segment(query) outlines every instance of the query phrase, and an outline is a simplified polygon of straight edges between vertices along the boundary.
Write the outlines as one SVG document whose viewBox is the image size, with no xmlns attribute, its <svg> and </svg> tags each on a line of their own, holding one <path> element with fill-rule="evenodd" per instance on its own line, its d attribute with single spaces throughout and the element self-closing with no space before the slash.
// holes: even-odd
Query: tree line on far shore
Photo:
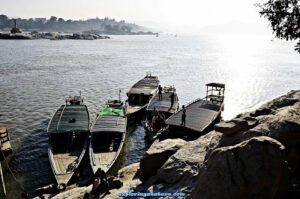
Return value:
<svg viewBox="0 0 300 199">
<path fill-rule="evenodd" d="M 85 20 L 66 20 L 62 18 L 58 18 L 53 16 L 49 18 L 51 19 L 35 18 L 25 19 L 17 18 L 17 26 L 23 30 L 27 30 L 59 32 L 77 32 L 92 31 L 100 33 L 114 33 L 127 34 L 140 31 L 145 31 L 145 28 L 132 23 L 127 23 L 123 20 L 117 22 L 115 19 L 111 19 L 107 17 L 102 19 L 98 18 L 94 18 Z M 0 17 L 0 30 L 3 30 L 14 27 L 14 23 L 12 18 L 7 17 L 7 16 L 2 14 Z"/>
</svg>

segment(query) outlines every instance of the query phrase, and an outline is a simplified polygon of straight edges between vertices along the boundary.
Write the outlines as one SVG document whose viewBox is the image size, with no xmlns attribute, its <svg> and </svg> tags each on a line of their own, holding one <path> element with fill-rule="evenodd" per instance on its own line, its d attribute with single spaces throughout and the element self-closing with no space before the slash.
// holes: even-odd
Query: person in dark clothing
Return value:
<svg viewBox="0 0 300 199">
<path fill-rule="evenodd" d="M 182 115 L 181 122 L 181 126 L 185 126 L 186 122 L 186 110 L 184 104 L 182 107 Z"/>
<path fill-rule="evenodd" d="M 158 95 L 159 93 L 159 100 L 162 100 L 162 88 L 160 84 L 158 89 L 159 89 Z"/>
<path fill-rule="evenodd" d="M 173 107 L 174 101 L 175 96 L 173 92 L 170 96 L 171 100 L 171 104 L 170 109 Z"/>
<path fill-rule="evenodd" d="M 100 196 L 101 192 L 102 194 L 105 190 L 108 195 L 109 193 L 109 186 L 106 174 L 100 167 L 96 172 L 95 174 L 95 178 L 93 182 L 93 185 L 91 194 L 95 196 L 96 198 Z"/>
<path fill-rule="evenodd" d="M 159 115 L 159 113 L 155 107 L 154 108 L 152 112 L 152 119 L 151 124 L 152 128 L 155 128 L 155 124 L 157 119 Z"/>
</svg>

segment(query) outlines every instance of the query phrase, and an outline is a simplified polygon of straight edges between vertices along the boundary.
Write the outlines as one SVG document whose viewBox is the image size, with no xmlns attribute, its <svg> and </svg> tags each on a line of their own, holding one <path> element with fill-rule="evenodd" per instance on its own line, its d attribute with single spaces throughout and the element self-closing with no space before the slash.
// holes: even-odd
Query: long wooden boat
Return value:
<svg viewBox="0 0 300 199">
<path fill-rule="evenodd" d="M 167 119 L 176 112 L 178 111 L 179 107 L 179 103 L 178 98 L 175 87 L 173 86 L 168 86 L 163 88 L 161 99 L 159 97 L 159 93 L 156 94 L 150 101 L 146 109 L 146 119 L 144 123 L 144 127 L 146 131 L 146 138 L 152 142 L 155 137 L 156 133 L 162 128 L 165 126 L 165 120 Z M 158 117 L 154 117 L 154 108 L 157 113 L 158 113 Z M 173 95 L 173 104 L 171 107 L 171 97 Z"/>
<path fill-rule="evenodd" d="M 112 167 L 116 161 L 119 156 L 125 141 L 126 133 L 127 120 L 124 109 L 123 104 L 120 100 L 107 101 L 109 102 L 103 107 L 101 107 L 97 113 L 96 118 L 91 128 L 91 140 L 89 148 L 90 163 L 94 174 L 100 168 L 107 173 Z"/>
<path fill-rule="evenodd" d="M 83 158 L 85 153 L 88 146 L 89 122 L 89 113 L 86 105 L 83 104 L 83 100 L 79 95 L 74 97 L 70 97 L 66 99 L 66 104 L 60 106 L 54 114 L 48 126 L 47 131 L 49 137 L 48 154 L 51 167 L 59 189 L 63 189 L 70 181 L 76 170 L 80 164 Z"/>
<path fill-rule="evenodd" d="M 158 91 L 159 81 L 157 76 L 151 76 L 153 75 L 147 73 L 147 75 L 142 79 L 133 85 L 127 93 L 128 99 L 126 100 L 125 107 L 126 115 L 127 115 L 129 119 L 134 119 L 139 117 L 137 116 L 143 116 L 145 112 L 145 110 L 148 104 L 151 99 Z"/>
<path fill-rule="evenodd" d="M 186 137 L 189 139 L 193 139 L 198 137 L 204 134 L 209 127 L 220 117 L 221 113 L 224 108 L 224 100 L 225 84 L 217 83 L 210 83 L 206 84 L 207 88 L 206 97 L 202 99 L 199 98 L 185 106 L 186 112 L 186 124 L 184 125 L 181 124 L 182 113 L 182 109 L 177 112 L 165 121 L 169 126 L 169 131 L 179 136 Z"/>
</svg>

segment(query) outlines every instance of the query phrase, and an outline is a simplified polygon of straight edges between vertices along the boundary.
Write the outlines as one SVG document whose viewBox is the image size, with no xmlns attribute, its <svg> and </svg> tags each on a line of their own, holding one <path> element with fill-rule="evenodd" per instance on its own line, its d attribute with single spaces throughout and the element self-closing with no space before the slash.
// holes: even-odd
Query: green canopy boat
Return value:
<svg viewBox="0 0 300 199">
<path fill-rule="evenodd" d="M 122 101 L 117 100 L 113 100 L 107 102 L 105 107 L 101 107 L 97 113 L 96 118 L 91 128 L 91 140 L 89 150 L 90 162 L 92 169 L 94 173 L 100 168 L 107 173 L 112 167 L 118 158 L 123 146 L 125 140 L 126 132 L 127 121 L 124 110 Z"/>
</svg>

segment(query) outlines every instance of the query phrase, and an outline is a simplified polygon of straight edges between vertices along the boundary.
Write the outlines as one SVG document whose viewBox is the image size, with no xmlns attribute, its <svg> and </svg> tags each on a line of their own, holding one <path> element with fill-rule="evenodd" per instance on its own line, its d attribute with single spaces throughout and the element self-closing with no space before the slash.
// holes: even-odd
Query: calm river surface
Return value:
<svg viewBox="0 0 300 199">
<path fill-rule="evenodd" d="M 0 40 L 0 126 L 8 126 L 15 155 L 11 158 L 10 165 L 18 180 L 28 191 L 51 183 L 51 172 L 47 154 L 47 139 L 46 129 L 51 116 L 60 104 L 64 103 L 65 96 L 78 95 L 80 90 L 90 111 L 92 121 L 98 107 L 104 104 L 107 99 L 118 97 L 118 89 L 122 89 L 122 99 L 126 100 L 126 91 L 149 70 L 154 75 L 158 75 L 162 85 L 174 85 L 177 89 L 180 104 L 184 104 L 197 98 L 205 96 L 205 84 L 209 82 L 222 82 L 226 84 L 224 118 L 229 119 L 240 113 L 254 108 L 264 102 L 291 90 L 300 88 L 300 55 L 293 51 L 293 44 L 277 40 L 271 43 L 272 36 L 235 36 L 231 35 L 217 36 L 180 36 L 176 38 L 171 36 L 114 36 L 109 40 L 82 41 L 66 40 L 61 41 L 39 40 L 28 41 Z M 128 138 L 121 167 L 138 161 L 145 151 L 144 130 L 139 126 Z M 17 190 L 17 185 L 6 170 L 5 177 L 11 197 Z"/>
</svg>

